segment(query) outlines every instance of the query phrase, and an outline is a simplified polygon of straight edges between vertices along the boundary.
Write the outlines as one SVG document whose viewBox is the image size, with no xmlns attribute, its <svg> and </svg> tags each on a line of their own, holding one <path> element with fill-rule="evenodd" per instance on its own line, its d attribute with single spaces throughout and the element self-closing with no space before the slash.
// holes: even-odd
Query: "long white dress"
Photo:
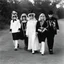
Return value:
<svg viewBox="0 0 64 64">
<path fill-rule="evenodd" d="M 39 50 L 39 46 L 38 39 L 36 35 L 36 25 L 37 21 L 34 17 L 34 19 L 28 21 L 27 24 L 26 34 L 28 37 L 28 50 L 35 50 L 33 51 Z"/>
</svg>

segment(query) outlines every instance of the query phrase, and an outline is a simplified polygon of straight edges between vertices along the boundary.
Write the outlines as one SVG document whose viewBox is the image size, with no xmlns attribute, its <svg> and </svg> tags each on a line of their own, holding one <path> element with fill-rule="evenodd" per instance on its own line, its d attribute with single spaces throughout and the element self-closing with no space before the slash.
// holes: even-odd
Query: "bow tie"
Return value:
<svg viewBox="0 0 64 64">
<path fill-rule="evenodd" d="M 17 20 L 16 19 L 14 20 L 13 21 L 13 22 Z"/>
</svg>

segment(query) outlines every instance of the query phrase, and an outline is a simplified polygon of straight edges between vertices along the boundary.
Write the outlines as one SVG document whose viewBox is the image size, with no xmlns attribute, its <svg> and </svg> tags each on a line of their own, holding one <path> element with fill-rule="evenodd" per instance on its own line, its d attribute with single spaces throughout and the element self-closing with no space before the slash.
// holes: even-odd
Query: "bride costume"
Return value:
<svg viewBox="0 0 64 64">
<path fill-rule="evenodd" d="M 35 14 L 33 13 L 29 13 L 31 14 L 28 14 L 29 19 L 27 23 L 26 35 L 28 36 L 28 50 L 32 50 L 32 54 L 33 53 L 39 49 L 38 45 L 39 47 L 38 39 L 36 33 L 36 28 L 37 20 L 35 18 Z"/>
</svg>

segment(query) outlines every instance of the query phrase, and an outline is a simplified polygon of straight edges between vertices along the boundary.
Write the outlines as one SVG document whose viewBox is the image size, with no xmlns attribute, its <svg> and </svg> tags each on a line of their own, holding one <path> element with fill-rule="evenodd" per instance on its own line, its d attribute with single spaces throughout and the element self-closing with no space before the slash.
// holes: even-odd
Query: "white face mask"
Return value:
<svg viewBox="0 0 64 64">
<path fill-rule="evenodd" d="M 30 20 L 35 18 L 33 17 L 29 17 Z"/>
<path fill-rule="evenodd" d="M 50 19 L 53 15 L 48 15 Z"/>
</svg>

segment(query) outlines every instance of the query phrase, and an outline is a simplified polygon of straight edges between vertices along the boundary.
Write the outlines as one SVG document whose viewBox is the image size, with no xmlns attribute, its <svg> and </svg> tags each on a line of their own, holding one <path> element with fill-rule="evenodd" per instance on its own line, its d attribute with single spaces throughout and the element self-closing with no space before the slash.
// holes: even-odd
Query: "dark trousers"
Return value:
<svg viewBox="0 0 64 64">
<path fill-rule="evenodd" d="M 43 42 L 41 41 L 45 42 L 46 36 L 46 32 L 40 33 L 39 31 L 38 35 L 39 43 Z"/>
<path fill-rule="evenodd" d="M 28 48 L 28 37 L 26 35 L 24 38 L 25 47 Z"/>
<path fill-rule="evenodd" d="M 54 40 L 54 36 L 56 35 L 49 33 L 48 32 L 47 39 L 47 43 L 49 50 L 52 49 L 53 51 Z"/>
</svg>

